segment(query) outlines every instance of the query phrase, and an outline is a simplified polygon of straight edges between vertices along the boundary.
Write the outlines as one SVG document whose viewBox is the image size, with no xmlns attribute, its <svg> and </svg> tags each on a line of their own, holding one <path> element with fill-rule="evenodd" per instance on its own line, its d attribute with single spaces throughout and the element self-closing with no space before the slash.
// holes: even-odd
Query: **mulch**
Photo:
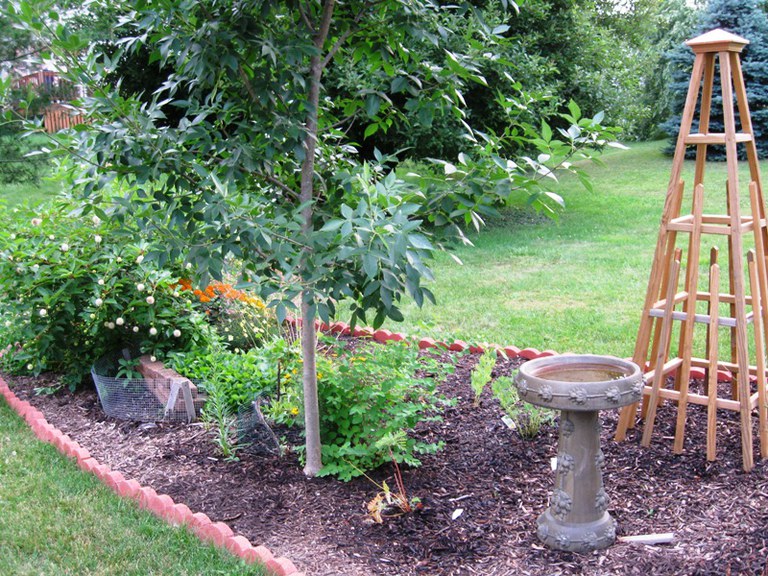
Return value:
<svg viewBox="0 0 768 576">
<path fill-rule="evenodd" d="M 345 483 L 329 478 L 306 479 L 294 452 L 279 457 L 242 453 L 238 463 L 221 460 L 200 424 L 142 424 L 105 417 L 93 390 L 37 397 L 32 390 L 56 379 L 48 374 L 37 378 L 5 377 L 17 395 L 41 409 L 48 420 L 114 469 L 207 514 L 212 520 L 227 522 L 234 531 L 289 558 L 309 576 L 327 576 L 592 575 L 765 575 L 768 556 L 768 488 L 766 463 L 760 460 L 750 474 L 742 472 L 738 413 L 719 413 L 718 461 L 710 463 L 705 458 L 706 412 L 690 406 L 685 453 L 675 456 L 671 449 L 677 410 L 669 403 L 660 407 L 651 448 L 639 447 L 640 426 L 622 443 L 613 442 L 618 412 L 603 412 L 602 440 L 605 456 L 604 483 L 611 502 L 608 510 L 618 522 L 618 535 L 674 532 L 673 544 L 651 546 L 619 542 L 607 550 L 578 554 L 547 550 L 536 539 L 536 517 L 544 511 L 553 482 L 550 460 L 556 453 L 556 426 L 545 426 L 536 440 L 523 440 L 503 423 L 501 407 L 486 389 L 479 407 L 474 406 L 469 376 L 478 356 L 442 354 L 446 361 L 455 362 L 456 369 L 440 386 L 442 393 L 458 401 L 446 410 L 443 421 L 422 426 L 417 433 L 445 442 L 443 451 L 422 458 L 423 466 L 402 471 L 408 493 L 421 499 L 421 507 L 409 514 L 387 518 L 381 525 L 372 521 L 365 507 L 379 489 L 364 477 Z M 370 476 L 394 486 L 391 468 L 383 467 Z M 493 375 L 510 375 L 516 367 L 515 361 L 503 360 Z M 298 444 L 301 438 L 279 430 L 284 442 Z"/>
</svg>

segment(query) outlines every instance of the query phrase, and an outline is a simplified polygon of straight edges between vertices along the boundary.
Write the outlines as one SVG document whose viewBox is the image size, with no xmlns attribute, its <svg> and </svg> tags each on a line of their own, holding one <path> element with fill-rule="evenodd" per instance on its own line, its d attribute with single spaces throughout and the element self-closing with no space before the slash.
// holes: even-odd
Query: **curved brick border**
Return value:
<svg viewBox="0 0 768 576">
<path fill-rule="evenodd" d="M 28 402 L 20 400 L 11 390 L 5 381 L 0 377 L 0 393 L 6 400 L 9 406 L 25 420 L 39 439 L 55 446 L 60 452 L 76 461 L 79 468 L 96 476 L 113 491 L 120 496 L 136 501 L 139 507 L 150 512 L 173 526 L 185 525 L 204 542 L 209 542 L 232 553 L 250 564 L 257 562 L 263 564 L 274 576 L 303 576 L 290 559 L 283 557 L 275 557 L 269 549 L 263 546 L 253 546 L 243 535 L 235 535 L 230 527 L 222 522 L 213 522 L 204 513 L 193 513 L 185 504 L 177 503 L 167 494 L 157 494 L 153 488 L 141 486 L 135 479 L 126 479 L 120 472 L 112 470 L 92 457 L 88 451 L 48 422 L 42 413 Z"/>
<path fill-rule="evenodd" d="M 254 546 L 243 535 L 235 535 L 230 527 L 222 522 L 214 522 L 204 513 L 193 513 L 184 503 L 175 503 L 168 494 L 157 494 L 153 488 L 141 486 L 135 479 L 127 479 L 119 472 L 113 471 L 90 456 L 89 452 L 48 422 L 42 413 L 26 401 L 18 399 L 4 380 L 0 377 L 0 393 L 17 413 L 25 419 L 39 439 L 54 445 L 65 455 L 76 460 L 80 468 L 93 474 L 120 496 L 136 501 L 141 508 L 149 511 L 173 526 L 185 525 L 203 541 L 225 549 L 249 563 L 260 562 L 276 576 L 304 576 L 287 557 L 275 557 L 270 550 L 263 546 Z M 317 330 L 333 334 L 369 338 L 382 343 L 389 341 L 406 341 L 417 344 L 419 349 L 440 348 L 452 351 L 481 354 L 488 350 L 496 350 L 497 354 L 512 358 L 520 357 L 528 360 L 558 355 L 554 350 L 539 351 L 535 348 L 523 348 L 484 343 L 472 345 L 458 339 L 452 342 L 438 341 L 431 338 L 410 338 L 404 333 L 358 326 L 353 329 L 345 322 L 327 324 L 316 321 Z M 720 369 L 717 380 L 728 382 L 732 380 L 732 373 Z M 691 378 L 704 378 L 704 369 L 691 368 Z M 293 323 L 300 326 L 301 320 L 288 319 Z"/>
</svg>

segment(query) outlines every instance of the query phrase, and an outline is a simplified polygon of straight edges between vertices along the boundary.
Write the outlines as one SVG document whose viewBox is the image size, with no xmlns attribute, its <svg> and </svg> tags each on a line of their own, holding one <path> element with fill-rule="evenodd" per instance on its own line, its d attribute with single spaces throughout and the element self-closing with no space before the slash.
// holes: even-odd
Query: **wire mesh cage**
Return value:
<svg viewBox="0 0 768 576">
<path fill-rule="evenodd" d="M 134 361 L 129 351 L 118 351 L 100 358 L 93 366 L 91 372 L 102 408 L 107 415 L 115 418 L 145 422 L 167 421 L 176 422 L 189 422 L 197 416 L 198 406 L 192 400 L 190 392 L 190 381 L 183 378 L 144 378 L 135 370 L 122 370 L 128 373 L 128 377 L 119 377 L 121 367 L 131 366 Z"/>
<path fill-rule="evenodd" d="M 252 402 L 243 406 L 238 410 L 237 421 L 237 434 L 238 442 L 246 452 L 263 455 L 280 455 L 281 451 L 278 439 L 264 418 L 260 408 L 262 400 L 258 395 Z"/>
</svg>

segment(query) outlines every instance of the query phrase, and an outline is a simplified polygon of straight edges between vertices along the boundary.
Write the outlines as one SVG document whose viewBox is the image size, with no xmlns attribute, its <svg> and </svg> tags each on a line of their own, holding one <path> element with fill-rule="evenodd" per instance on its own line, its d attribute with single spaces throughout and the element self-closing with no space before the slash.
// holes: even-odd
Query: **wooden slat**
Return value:
<svg viewBox="0 0 768 576">
<path fill-rule="evenodd" d="M 736 327 L 737 323 L 736 318 L 728 317 L 718 317 L 718 325 L 726 327 Z M 705 314 L 694 314 L 694 322 L 704 324 L 710 324 L 711 320 L 710 316 Z M 680 311 L 673 311 L 671 319 L 686 322 L 688 317 L 687 313 Z M 656 318 L 664 318 L 664 309 L 655 308 L 650 311 L 649 315 Z M 746 323 L 751 324 L 753 320 L 754 312 L 749 312 L 746 317 Z"/>
<path fill-rule="evenodd" d="M 686 145 L 707 144 L 726 144 L 726 134 L 720 133 L 710 133 L 704 134 L 698 133 L 688 134 L 685 140 Z M 738 133 L 734 136 L 737 143 L 746 143 L 752 141 L 752 134 Z"/>
</svg>

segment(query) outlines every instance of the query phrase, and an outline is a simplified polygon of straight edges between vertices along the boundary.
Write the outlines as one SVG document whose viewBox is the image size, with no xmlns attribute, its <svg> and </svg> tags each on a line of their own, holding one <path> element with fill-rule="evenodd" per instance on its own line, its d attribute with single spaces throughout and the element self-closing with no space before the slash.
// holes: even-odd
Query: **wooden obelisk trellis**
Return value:
<svg viewBox="0 0 768 576">
<path fill-rule="evenodd" d="M 768 320 L 766 265 L 765 251 L 768 240 L 764 203 L 756 149 L 739 55 L 748 41 L 718 28 L 685 43 L 696 53 L 682 120 L 633 360 L 646 370 L 642 416 L 645 420 L 641 444 L 649 446 L 659 405 L 664 399 L 678 403 L 673 451 L 680 453 L 683 448 L 688 403 L 707 406 L 707 459 L 715 460 L 717 410 L 739 411 L 744 471 L 753 468 L 753 418 L 756 411 L 762 457 L 768 456 L 768 426 L 766 406 L 766 377 L 765 330 Z M 725 145 L 727 172 L 726 190 L 717 190 L 727 213 L 719 216 L 704 210 L 705 173 L 708 145 Z M 727 266 L 722 281 L 717 247 L 710 251 L 709 274 L 700 274 L 701 244 L 718 235 L 727 241 Z M 697 147 L 690 213 L 682 214 L 684 187 L 681 177 L 687 146 Z M 710 118 L 717 62 L 719 69 L 724 125 L 724 133 L 710 133 Z M 748 211 L 740 202 L 738 150 L 745 150 L 750 172 Z M 622 410 L 615 439 L 624 440 L 628 428 L 635 426 L 636 404 Z M 691 375 L 704 376 L 705 389 L 700 394 L 688 389 Z M 727 390 L 718 393 L 718 379 L 733 382 Z M 719 351 L 727 346 L 720 338 L 724 332 L 731 346 L 722 359 Z M 692 133 L 698 103 L 698 130 Z M 739 130 L 733 102 L 737 102 Z"/>
</svg>

